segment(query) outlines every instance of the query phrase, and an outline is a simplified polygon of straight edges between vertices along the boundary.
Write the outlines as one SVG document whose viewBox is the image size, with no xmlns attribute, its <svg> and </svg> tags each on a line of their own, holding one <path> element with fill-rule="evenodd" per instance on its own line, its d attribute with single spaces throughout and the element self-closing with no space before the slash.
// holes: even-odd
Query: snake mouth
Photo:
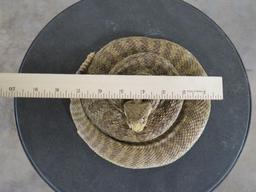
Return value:
<svg viewBox="0 0 256 192">
<path fill-rule="evenodd" d="M 132 124 L 128 124 L 129 128 L 131 128 L 134 132 L 139 133 L 143 131 L 145 126 L 144 124 L 138 123 L 134 123 Z"/>
</svg>

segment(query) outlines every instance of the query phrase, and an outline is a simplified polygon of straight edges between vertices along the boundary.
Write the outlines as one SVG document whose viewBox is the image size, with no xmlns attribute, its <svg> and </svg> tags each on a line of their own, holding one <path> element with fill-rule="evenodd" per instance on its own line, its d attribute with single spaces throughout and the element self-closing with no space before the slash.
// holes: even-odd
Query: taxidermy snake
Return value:
<svg viewBox="0 0 256 192">
<path fill-rule="evenodd" d="M 93 151 L 103 158 L 117 165 L 128 168 L 137 169 L 150 168 L 163 166 L 172 163 L 184 155 L 195 143 L 199 138 L 205 127 L 209 117 L 211 106 L 210 101 L 202 100 L 128 100 L 98 99 L 71 99 L 70 109 L 73 120 L 80 136 L 88 145 Z M 130 75 L 159 75 L 206 76 L 206 73 L 196 58 L 187 50 L 181 46 L 168 40 L 143 37 L 127 37 L 111 41 L 97 52 L 89 54 L 77 73 L 80 74 L 107 74 Z"/>
</svg>

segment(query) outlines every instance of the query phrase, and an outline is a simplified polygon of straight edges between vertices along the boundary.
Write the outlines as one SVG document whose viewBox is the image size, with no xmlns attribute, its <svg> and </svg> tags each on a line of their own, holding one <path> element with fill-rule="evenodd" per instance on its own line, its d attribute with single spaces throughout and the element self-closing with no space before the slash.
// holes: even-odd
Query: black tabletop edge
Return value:
<svg viewBox="0 0 256 192">
<path fill-rule="evenodd" d="M 23 149 L 31 164 L 36 171 L 43 180 L 56 192 L 62 192 L 50 182 L 44 175 L 40 169 L 37 165 L 33 160 L 28 151 L 25 145 L 23 138 L 22 139 L 19 123 L 19 118 L 17 108 L 17 104 L 18 98 L 14 98 L 14 105 L 15 121 L 18 133 L 18 136 L 21 143 Z M 80 1 L 77 2 L 69 6 L 62 11 L 50 20 L 42 29 L 37 35 L 32 42 L 27 51 L 23 59 L 20 67 L 19 68 L 18 73 L 22 73 L 23 68 L 27 55 L 33 47 L 38 38 L 44 31 L 49 24 L 53 22 L 56 18 L 60 16 L 67 10 L 73 7 L 74 7 L 80 3 Z"/>
<path fill-rule="evenodd" d="M 33 160 L 28 151 L 22 138 L 19 123 L 19 117 L 17 109 L 17 104 L 18 98 L 14 98 L 14 108 L 15 120 L 19 138 L 20 141 L 23 149 L 25 153 L 33 167 L 42 179 L 56 192 L 61 192 L 61 190 L 57 189 L 57 187 L 52 184 L 44 175 L 43 173 L 37 165 Z M 248 126 L 247 131 L 242 144 L 236 157 L 232 164 L 230 166 L 228 170 L 216 184 L 211 188 L 209 192 L 211 192 L 215 190 L 225 179 L 229 174 L 234 167 L 240 156 L 242 152 L 246 142 L 248 135 L 251 122 L 251 114 L 252 110 L 251 105 L 252 101 L 251 100 L 251 90 L 248 77 L 244 65 L 242 65 L 243 70 L 245 74 L 248 85 L 248 89 L 249 93 L 248 94 L 250 98 L 249 99 L 249 113 Z M 185 6 L 189 6 L 195 10 L 197 14 L 199 14 L 205 18 L 211 23 L 215 26 L 216 26 L 220 33 L 224 34 L 230 45 L 237 54 L 242 64 L 242 59 L 234 45 L 230 39 L 227 35 L 221 28 L 218 24 L 205 14 L 205 13 L 194 6 L 184 1 L 185 0 L 180 0 Z M 71 8 L 79 4 L 81 2 L 79 1 L 65 9 L 58 14 L 49 21 L 38 34 L 32 42 L 27 51 L 23 59 L 20 67 L 18 71 L 20 73 L 22 73 L 23 68 L 27 55 L 32 48 L 33 48 L 34 44 L 38 38 L 44 31 L 49 24 L 53 22 L 56 18 L 62 15 L 66 10 Z"/>
<path fill-rule="evenodd" d="M 250 107 L 249 111 L 249 115 L 247 131 L 242 144 L 236 157 L 232 164 L 230 166 L 228 170 L 216 184 L 211 188 L 209 192 L 211 192 L 215 190 L 226 178 L 230 173 L 234 167 L 238 160 L 242 152 L 245 145 L 246 141 L 248 137 L 251 121 L 251 117 L 252 109 L 251 105 L 252 103 L 251 94 L 251 90 L 249 80 L 247 75 L 246 70 L 241 57 L 235 46 L 231 40 L 221 27 L 213 20 L 209 17 L 202 11 L 197 8 L 191 4 L 188 3 L 183 0 L 180 1 L 186 6 L 190 6 L 199 14 L 204 17 L 217 28 L 220 33 L 224 34 L 224 35 L 228 42 L 230 46 L 236 53 L 239 58 L 239 59 L 242 64 L 241 66 L 243 70 L 246 77 L 247 84 L 249 93 L 248 92 L 249 98 L 249 107 Z"/>
</svg>

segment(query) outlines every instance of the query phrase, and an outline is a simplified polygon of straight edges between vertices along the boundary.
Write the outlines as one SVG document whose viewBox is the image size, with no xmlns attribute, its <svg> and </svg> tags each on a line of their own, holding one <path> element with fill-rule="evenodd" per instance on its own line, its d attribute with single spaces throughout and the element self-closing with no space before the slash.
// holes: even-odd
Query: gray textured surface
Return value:
<svg viewBox="0 0 256 192">
<path fill-rule="evenodd" d="M 13 1 L 0 0 L 0 72 L 16 72 L 27 49 L 34 38 L 44 25 L 53 17 L 62 10 L 77 1 L 75 0 L 46 0 L 42 1 L 24 0 L 11 0 Z M 229 36 L 236 46 L 243 60 L 246 67 L 250 82 L 252 91 L 252 98 L 255 98 L 256 88 L 256 67 L 254 63 L 254 56 L 256 53 L 256 26 L 255 22 L 256 18 L 256 1 L 250 0 L 187 0 L 190 3 L 199 8 L 219 24 Z M 3 192 L 50 192 L 52 191 L 42 180 L 33 169 L 26 157 L 19 142 L 14 120 L 12 99 L 6 99 L 0 98 L 0 161 L 0 191 Z M 256 105 L 253 99 L 253 110 L 251 128 L 247 142 L 243 152 L 237 164 L 225 181 L 215 190 L 219 192 L 254 192 L 256 189 L 256 168 L 254 164 L 256 161 L 255 146 L 254 142 L 256 138 L 254 111 Z"/>
</svg>

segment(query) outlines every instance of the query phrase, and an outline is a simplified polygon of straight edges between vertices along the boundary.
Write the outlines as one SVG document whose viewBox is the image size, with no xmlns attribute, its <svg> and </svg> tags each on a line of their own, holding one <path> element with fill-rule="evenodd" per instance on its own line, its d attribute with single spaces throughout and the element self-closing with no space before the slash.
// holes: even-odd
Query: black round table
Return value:
<svg viewBox="0 0 256 192">
<path fill-rule="evenodd" d="M 201 12 L 185 2 L 178 0 L 131 0 L 127 1 L 109 0 L 85 0 L 77 3 L 55 17 L 40 33 L 32 44 L 23 61 L 20 72 L 29 73 L 59 73 L 66 74 L 75 72 L 89 52 L 97 50 L 109 41 L 120 37 L 138 35 L 168 39 L 180 44 L 192 52 L 198 59 L 210 76 L 222 76 L 224 84 L 224 101 L 213 101 L 210 118 L 204 133 L 192 149 L 179 160 L 172 164 L 159 168 L 140 170 L 125 169 L 114 165 L 104 160 L 91 151 L 78 135 L 69 111 L 69 100 L 59 99 L 15 99 L 15 111 L 18 130 L 21 142 L 28 157 L 34 167 L 40 175 L 55 191 L 64 192 L 114 192 L 201 192 L 212 191 L 226 176 L 234 165 L 244 145 L 247 135 L 250 121 L 251 107 L 249 83 L 242 62 L 234 46 L 222 30 L 211 20 Z"/>
</svg>

